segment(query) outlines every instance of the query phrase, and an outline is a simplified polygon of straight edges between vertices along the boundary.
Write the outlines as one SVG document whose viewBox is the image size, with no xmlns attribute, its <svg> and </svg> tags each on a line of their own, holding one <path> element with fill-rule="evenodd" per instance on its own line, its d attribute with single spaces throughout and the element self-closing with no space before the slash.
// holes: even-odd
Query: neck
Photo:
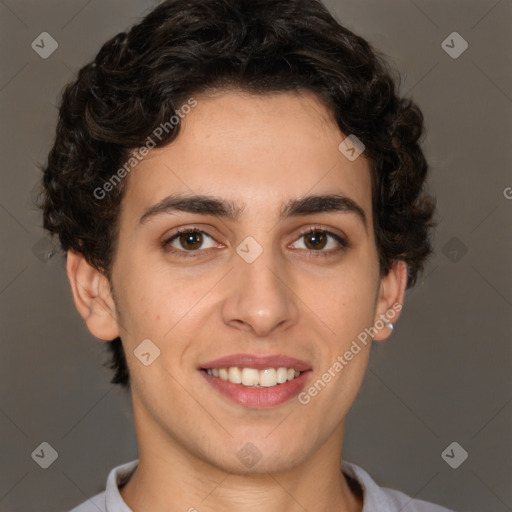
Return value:
<svg viewBox="0 0 512 512">
<path fill-rule="evenodd" d="M 247 512 L 303 512 L 308 509 L 317 512 L 337 511 L 342 512 L 362 512 L 362 500 L 353 494 L 340 468 L 343 425 L 310 457 L 286 470 L 256 474 L 234 474 L 214 465 L 188 450 L 165 433 L 140 422 L 135 417 L 135 422 L 139 446 L 139 464 L 132 478 L 120 491 L 123 499 L 134 512 L 149 510 L 153 512 L 213 512 L 221 510 L 227 512 L 243 510 Z"/>
</svg>

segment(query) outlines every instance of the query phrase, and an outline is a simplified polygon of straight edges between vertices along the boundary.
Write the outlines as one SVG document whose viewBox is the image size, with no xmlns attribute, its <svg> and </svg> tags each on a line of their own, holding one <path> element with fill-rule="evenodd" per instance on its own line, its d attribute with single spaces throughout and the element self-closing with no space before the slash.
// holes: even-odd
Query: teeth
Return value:
<svg viewBox="0 0 512 512">
<path fill-rule="evenodd" d="M 230 367 L 228 371 L 228 380 L 233 383 L 238 384 L 242 383 L 242 374 L 241 370 L 237 367 Z"/>
<path fill-rule="evenodd" d="M 280 383 L 285 383 L 288 379 L 288 372 L 286 368 L 282 367 L 281 367 L 277 369 L 277 383 L 282 384 Z"/>
<path fill-rule="evenodd" d="M 251 368 L 228 367 L 230 368 L 223 368 L 207 369 L 206 371 L 209 375 L 238 384 L 249 387 L 272 387 L 278 384 L 282 384 L 299 376 L 302 373 L 292 368 L 278 367 L 280 368 L 269 368 L 262 370 Z"/>
<path fill-rule="evenodd" d="M 241 381 L 244 386 L 255 386 L 259 384 L 259 372 L 257 369 L 247 368 L 243 368 L 242 373 L 242 381 Z"/>
<path fill-rule="evenodd" d="M 277 383 L 277 373 L 275 369 L 271 368 L 270 369 L 266 369 L 261 371 L 260 374 L 259 382 L 260 386 L 265 387 L 271 387 L 276 385 Z"/>
</svg>

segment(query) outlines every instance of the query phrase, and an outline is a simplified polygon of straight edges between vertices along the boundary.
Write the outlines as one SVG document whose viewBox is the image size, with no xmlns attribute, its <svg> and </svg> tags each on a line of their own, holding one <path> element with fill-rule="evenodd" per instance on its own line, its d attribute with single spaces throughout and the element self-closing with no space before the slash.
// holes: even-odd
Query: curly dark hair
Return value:
<svg viewBox="0 0 512 512">
<path fill-rule="evenodd" d="M 373 221 L 381 275 L 387 275 L 394 260 L 406 261 L 408 269 L 407 288 L 412 287 L 432 250 L 431 229 L 434 225 L 435 199 L 426 192 L 427 163 L 419 144 L 424 128 L 423 115 L 415 103 L 397 94 L 398 75 L 395 79 L 386 58 L 365 40 L 341 25 L 318 0 L 168 0 L 159 5 L 127 32 L 121 32 L 104 44 L 93 61 L 81 68 L 76 79 L 63 89 L 55 141 L 44 167 L 42 209 L 45 229 L 58 237 L 63 251 L 75 250 L 111 280 L 111 270 L 116 248 L 119 210 L 123 195 L 123 180 L 99 200 L 94 191 L 102 187 L 137 148 L 142 147 L 155 128 L 168 120 L 193 94 L 235 88 L 258 94 L 303 90 L 315 93 L 333 115 L 342 133 L 356 135 L 365 145 L 365 155 L 371 166 Z M 116 372 L 111 382 L 129 387 L 129 375 L 120 337 L 108 343 L 111 352 L 110 367 Z M 174 128 L 165 132 L 156 146 L 161 147 L 173 141 L 181 130 L 179 121 Z"/>
</svg>

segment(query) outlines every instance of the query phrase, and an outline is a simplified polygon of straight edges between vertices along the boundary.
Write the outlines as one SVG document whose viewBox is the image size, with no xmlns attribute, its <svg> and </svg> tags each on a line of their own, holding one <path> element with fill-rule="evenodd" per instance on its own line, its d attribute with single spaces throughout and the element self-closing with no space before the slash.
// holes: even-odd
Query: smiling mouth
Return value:
<svg viewBox="0 0 512 512">
<path fill-rule="evenodd" d="M 271 388 L 295 379 L 303 373 L 293 368 L 282 367 L 272 368 L 268 368 L 260 370 L 248 367 L 241 368 L 235 367 L 209 368 L 203 368 L 202 370 L 211 376 L 221 380 L 247 387 L 258 388 Z"/>
</svg>

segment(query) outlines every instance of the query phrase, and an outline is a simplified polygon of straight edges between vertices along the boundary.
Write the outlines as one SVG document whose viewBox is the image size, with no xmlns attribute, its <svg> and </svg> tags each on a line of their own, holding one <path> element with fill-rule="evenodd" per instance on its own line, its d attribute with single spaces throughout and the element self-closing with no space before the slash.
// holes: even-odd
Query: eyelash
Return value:
<svg viewBox="0 0 512 512">
<path fill-rule="evenodd" d="M 348 241 L 342 237 L 328 230 L 317 227 L 312 227 L 301 232 L 298 236 L 297 240 L 309 234 L 316 233 L 320 233 L 325 234 L 331 237 L 339 243 L 340 247 L 326 251 L 322 250 L 305 250 L 309 253 L 308 256 L 315 257 L 328 257 L 333 256 L 351 247 Z M 169 238 L 162 242 L 162 248 L 167 252 L 183 258 L 195 258 L 200 256 L 200 253 L 206 251 L 200 249 L 189 251 L 191 250 L 175 249 L 169 245 L 182 234 L 193 233 L 201 233 L 214 240 L 216 240 L 206 232 L 197 228 L 184 228 L 179 230 Z"/>
</svg>

